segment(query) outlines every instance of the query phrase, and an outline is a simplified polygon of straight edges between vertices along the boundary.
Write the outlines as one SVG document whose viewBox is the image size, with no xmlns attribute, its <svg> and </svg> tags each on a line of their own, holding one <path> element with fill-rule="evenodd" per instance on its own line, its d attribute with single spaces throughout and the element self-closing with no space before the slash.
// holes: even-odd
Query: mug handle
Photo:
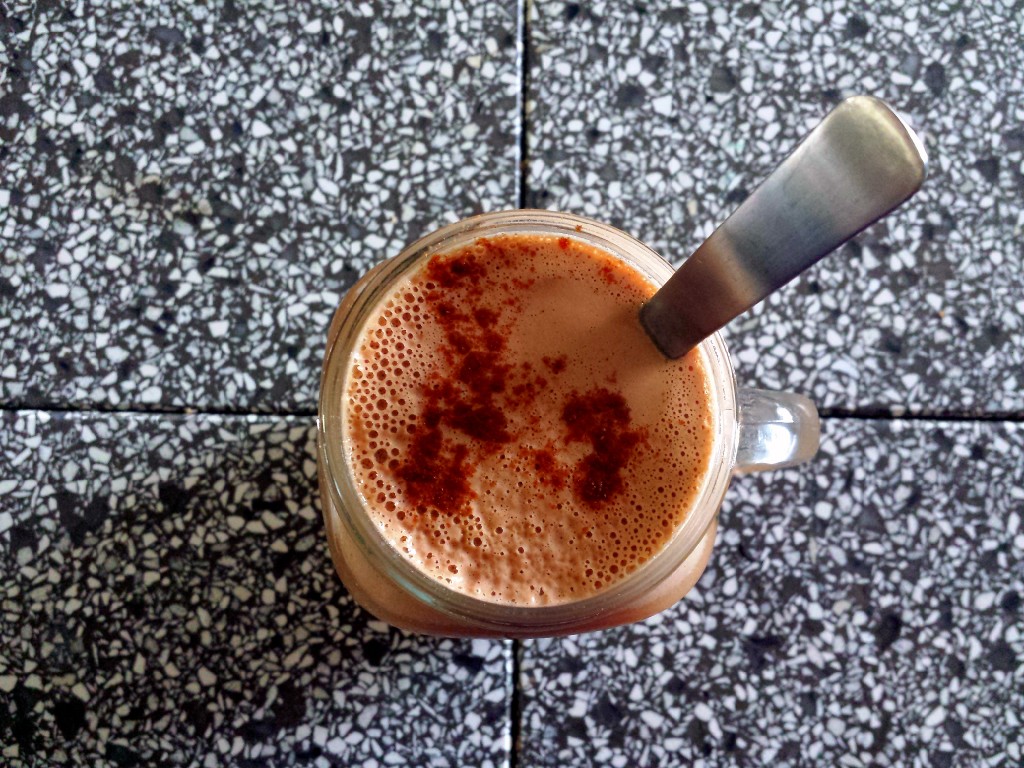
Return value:
<svg viewBox="0 0 1024 768">
<path fill-rule="evenodd" d="M 811 400 L 800 394 L 752 389 L 741 389 L 738 393 L 738 438 L 734 474 L 789 467 L 811 460 L 819 447 L 820 425 L 817 409 Z"/>
</svg>

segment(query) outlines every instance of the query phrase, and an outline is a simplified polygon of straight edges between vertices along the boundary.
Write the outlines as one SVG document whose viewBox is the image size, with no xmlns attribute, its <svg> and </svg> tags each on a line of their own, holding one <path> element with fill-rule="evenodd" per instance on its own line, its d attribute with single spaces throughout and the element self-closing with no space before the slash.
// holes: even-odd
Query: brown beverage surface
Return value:
<svg viewBox="0 0 1024 768">
<path fill-rule="evenodd" d="M 644 334 L 637 318 L 640 306 L 656 289 L 640 272 L 597 247 L 575 239 L 533 234 L 510 234 L 478 240 L 468 247 L 433 257 L 424 268 L 404 280 L 377 307 L 361 333 L 347 391 L 345 449 L 358 488 L 376 524 L 392 545 L 425 573 L 466 594 L 506 605 L 557 604 L 590 596 L 628 575 L 662 549 L 688 514 L 702 488 L 712 451 L 714 415 L 707 373 L 696 350 L 678 361 L 666 361 Z"/>
</svg>

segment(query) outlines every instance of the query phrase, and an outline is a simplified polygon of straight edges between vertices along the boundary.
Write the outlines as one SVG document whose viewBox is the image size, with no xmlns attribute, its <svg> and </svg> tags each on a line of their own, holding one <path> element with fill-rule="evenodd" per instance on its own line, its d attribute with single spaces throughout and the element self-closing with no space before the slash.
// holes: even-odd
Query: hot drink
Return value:
<svg viewBox="0 0 1024 768">
<path fill-rule="evenodd" d="M 325 355 L 318 415 L 318 469 L 327 539 L 335 567 L 354 599 L 377 617 L 402 628 L 441 635 L 534 637 L 589 631 L 644 619 L 674 604 L 694 586 L 708 562 L 715 539 L 717 513 L 733 473 L 791 465 L 810 458 L 817 446 L 818 424 L 813 404 L 798 395 L 737 389 L 727 349 L 715 333 L 680 360 L 666 360 L 646 335 L 637 316 L 641 307 L 672 274 L 672 267 L 642 243 L 607 225 L 567 214 L 544 211 L 507 211 L 476 216 L 433 232 L 369 271 L 348 291 L 332 322 Z"/>
<path fill-rule="evenodd" d="M 659 552 L 691 510 L 705 482 L 715 436 L 711 388 L 699 350 L 678 361 L 667 361 L 646 337 L 637 318 L 640 307 L 657 289 L 640 271 L 596 246 L 573 238 L 539 234 L 508 234 L 479 239 L 454 251 L 433 256 L 421 269 L 395 284 L 369 315 L 352 359 L 344 412 L 346 456 L 370 517 L 392 546 L 433 579 L 470 596 L 510 605 L 548 605 L 583 599 L 613 586 Z"/>
</svg>

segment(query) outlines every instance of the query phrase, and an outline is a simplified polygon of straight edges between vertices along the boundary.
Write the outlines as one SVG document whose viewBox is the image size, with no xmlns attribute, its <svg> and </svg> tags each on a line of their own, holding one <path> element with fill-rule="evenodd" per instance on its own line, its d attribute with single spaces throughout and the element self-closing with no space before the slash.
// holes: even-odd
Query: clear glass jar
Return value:
<svg viewBox="0 0 1024 768">
<path fill-rule="evenodd" d="M 671 266 L 646 245 L 608 225 L 573 215 L 539 210 L 518 210 L 476 216 L 439 229 L 368 272 L 346 295 L 332 320 L 322 372 L 318 420 L 318 470 L 323 511 L 330 550 L 337 571 L 355 600 L 379 619 L 408 630 L 448 636 L 538 637 L 591 631 L 644 619 L 674 604 L 696 583 L 710 556 L 716 532 L 718 511 L 733 473 L 789 466 L 810 459 L 817 450 L 819 425 L 814 404 L 800 395 L 737 389 L 727 348 L 718 333 L 704 341 L 698 348 L 714 387 L 715 438 L 709 473 L 698 501 L 665 547 L 633 573 L 595 595 L 569 603 L 531 607 L 496 604 L 454 590 L 423 573 L 389 544 L 366 512 L 364 500 L 356 488 L 343 450 L 343 405 L 353 356 L 362 328 L 380 300 L 389 295 L 395 283 L 419 269 L 434 254 L 452 251 L 483 237 L 507 233 L 533 233 L 575 238 L 602 248 L 642 272 L 654 285 L 662 285 L 673 272 Z"/>
</svg>

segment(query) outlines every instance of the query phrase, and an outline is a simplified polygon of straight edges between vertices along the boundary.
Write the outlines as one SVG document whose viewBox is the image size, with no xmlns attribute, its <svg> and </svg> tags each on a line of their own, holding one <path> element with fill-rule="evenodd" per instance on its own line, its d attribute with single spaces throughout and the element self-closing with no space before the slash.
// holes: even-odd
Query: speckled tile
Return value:
<svg viewBox="0 0 1024 768">
<path fill-rule="evenodd" d="M 877 94 L 903 111 L 922 132 L 931 158 L 931 176 L 912 202 L 728 328 L 742 379 L 762 387 L 799 389 L 832 411 L 868 410 L 879 413 L 1021 413 L 1024 409 L 1024 51 L 1019 5 L 997 1 L 877 3 L 791 0 L 761 3 L 677 2 L 532 3 L 528 134 L 528 203 L 602 218 L 636 235 L 676 262 L 688 255 L 842 97 L 859 93 Z"/>
<path fill-rule="evenodd" d="M 313 420 L 300 418 L 85 414 L 59 416 L 29 410 L 0 414 L 0 764 L 7 766 L 257 766 L 508 765 L 510 748 L 511 646 L 504 642 L 428 639 L 389 629 L 355 607 L 333 572 L 322 530 L 316 487 Z"/>
<path fill-rule="evenodd" d="M 101 3 L 13 3 L 0 17 L 0 250 L 0 402 L 13 406 L 305 411 L 314 409 L 325 329 L 342 293 L 365 269 L 436 226 L 484 210 L 515 207 L 517 188 L 518 117 L 517 2 L 350 3 L 269 1 L 204 4 L 119 0 Z"/>
<path fill-rule="evenodd" d="M 940 766 L 1020 765 L 1024 756 L 1024 618 L 1020 602 L 1024 586 L 1024 424 L 828 420 L 818 460 L 802 469 L 740 478 L 729 491 L 710 567 L 689 597 L 660 616 L 640 624 L 602 633 L 526 643 L 522 661 L 523 710 L 521 766 L 610 765 L 731 765 Z"/>
</svg>

